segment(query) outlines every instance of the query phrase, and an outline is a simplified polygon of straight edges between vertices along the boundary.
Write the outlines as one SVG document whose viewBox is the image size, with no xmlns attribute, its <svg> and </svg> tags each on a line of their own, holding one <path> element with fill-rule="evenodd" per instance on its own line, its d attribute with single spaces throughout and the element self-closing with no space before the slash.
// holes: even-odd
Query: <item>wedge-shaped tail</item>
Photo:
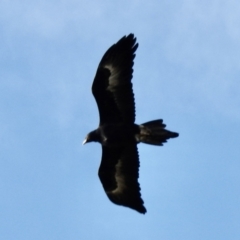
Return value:
<svg viewBox="0 0 240 240">
<path fill-rule="evenodd" d="M 155 120 L 144 123 L 140 125 L 139 126 L 140 132 L 136 137 L 137 141 L 140 142 L 153 145 L 162 146 L 165 141 L 166 143 L 169 138 L 174 138 L 179 136 L 179 134 L 165 129 L 166 125 L 164 123 L 163 125 L 163 120 L 159 119 L 160 120 Z"/>
</svg>

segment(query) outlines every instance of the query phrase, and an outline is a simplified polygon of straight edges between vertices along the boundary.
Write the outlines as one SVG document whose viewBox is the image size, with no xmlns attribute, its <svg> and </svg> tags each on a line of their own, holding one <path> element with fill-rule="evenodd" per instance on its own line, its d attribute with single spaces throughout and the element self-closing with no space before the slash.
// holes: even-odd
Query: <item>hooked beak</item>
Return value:
<svg viewBox="0 0 240 240">
<path fill-rule="evenodd" d="M 86 137 L 82 143 L 83 146 L 86 142 L 87 144 L 87 139 Z"/>
</svg>

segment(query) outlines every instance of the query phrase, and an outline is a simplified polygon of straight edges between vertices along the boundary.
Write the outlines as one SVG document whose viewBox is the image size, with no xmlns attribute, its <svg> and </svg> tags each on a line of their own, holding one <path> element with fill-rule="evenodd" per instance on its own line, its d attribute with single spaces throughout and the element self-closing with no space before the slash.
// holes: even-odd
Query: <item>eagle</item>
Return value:
<svg viewBox="0 0 240 240">
<path fill-rule="evenodd" d="M 98 107 L 100 120 L 98 128 L 88 134 L 82 144 L 90 142 L 99 142 L 102 147 L 102 158 L 98 174 L 103 187 L 108 197 L 113 203 L 134 209 L 140 213 L 145 214 L 146 210 L 144 203 L 141 197 L 139 181 L 139 157 L 137 143 L 143 143 L 160 146 L 170 138 L 176 138 L 179 134 L 165 129 L 166 126 L 161 119 L 150 121 L 139 125 L 135 123 L 135 105 L 133 89 L 131 80 L 132 80 L 135 51 L 139 48 L 133 33 L 123 37 L 116 43 L 109 48 L 103 56 L 99 64 L 92 86 L 92 92 Z"/>
</svg>

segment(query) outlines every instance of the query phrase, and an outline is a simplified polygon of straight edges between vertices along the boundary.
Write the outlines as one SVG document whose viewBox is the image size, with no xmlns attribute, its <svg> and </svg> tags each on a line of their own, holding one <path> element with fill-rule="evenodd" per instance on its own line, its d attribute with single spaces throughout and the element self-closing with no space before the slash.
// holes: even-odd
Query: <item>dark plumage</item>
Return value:
<svg viewBox="0 0 240 240">
<path fill-rule="evenodd" d="M 99 142 L 102 146 L 102 158 L 99 170 L 99 177 L 102 183 L 104 189 L 108 197 L 113 203 L 131 208 L 141 213 L 146 213 L 146 209 L 140 193 L 140 187 L 138 181 L 139 160 L 137 144 L 141 142 L 160 146 L 170 138 L 178 137 L 178 133 L 173 132 L 166 130 L 162 120 L 155 120 L 139 125 L 135 124 L 135 107 L 134 96 L 131 83 L 135 53 L 138 46 L 133 34 L 131 34 L 120 39 L 117 43 L 110 47 L 104 55 L 98 67 L 97 72 L 92 87 L 92 91 L 97 103 L 99 111 L 100 119 L 99 127 L 88 134 L 83 143 L 94 141 Z"/>
</svg>

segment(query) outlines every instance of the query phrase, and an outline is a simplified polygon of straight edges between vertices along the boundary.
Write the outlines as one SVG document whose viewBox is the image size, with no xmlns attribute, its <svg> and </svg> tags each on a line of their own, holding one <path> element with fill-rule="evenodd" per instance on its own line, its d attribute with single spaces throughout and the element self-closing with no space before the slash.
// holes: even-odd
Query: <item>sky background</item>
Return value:
<svg viewBox="0 0 240 240">
<path fill-rule="evenodd" d="M 239 240 L 240 234 L 240 49 L 240 2 L 236 0 L 221 1 L 209 0 L 150 1 L 134 0 L 113 1 L 107 0 L 47 0 L 0 0 L 0 221 L 0 237 L 5 240 L 70 240 L 85 239 L 92 240 L 121 239 L 203 240 Z M 140 164 L 140 181 L 147 214 L 142 215 L 133 210 L 112 204 L 105 195 L 97 174 L 101 158 L 101 146 L 96 143 L 81 145 L 87 133 L 97 127 L 99 122 L 98 110 L 91 92 L 91 86 L 99 61 L 106 50 L 123 36 L 134 32 L 139 43 L 135 60 L 133 81 L 136 104 L 136 122 L 140 123 L 159 118 L 164 119 L 168 129 L 180 133 L 180 137 L 171 140 L 162 147 L 139 144 Z"/>
</svg>

